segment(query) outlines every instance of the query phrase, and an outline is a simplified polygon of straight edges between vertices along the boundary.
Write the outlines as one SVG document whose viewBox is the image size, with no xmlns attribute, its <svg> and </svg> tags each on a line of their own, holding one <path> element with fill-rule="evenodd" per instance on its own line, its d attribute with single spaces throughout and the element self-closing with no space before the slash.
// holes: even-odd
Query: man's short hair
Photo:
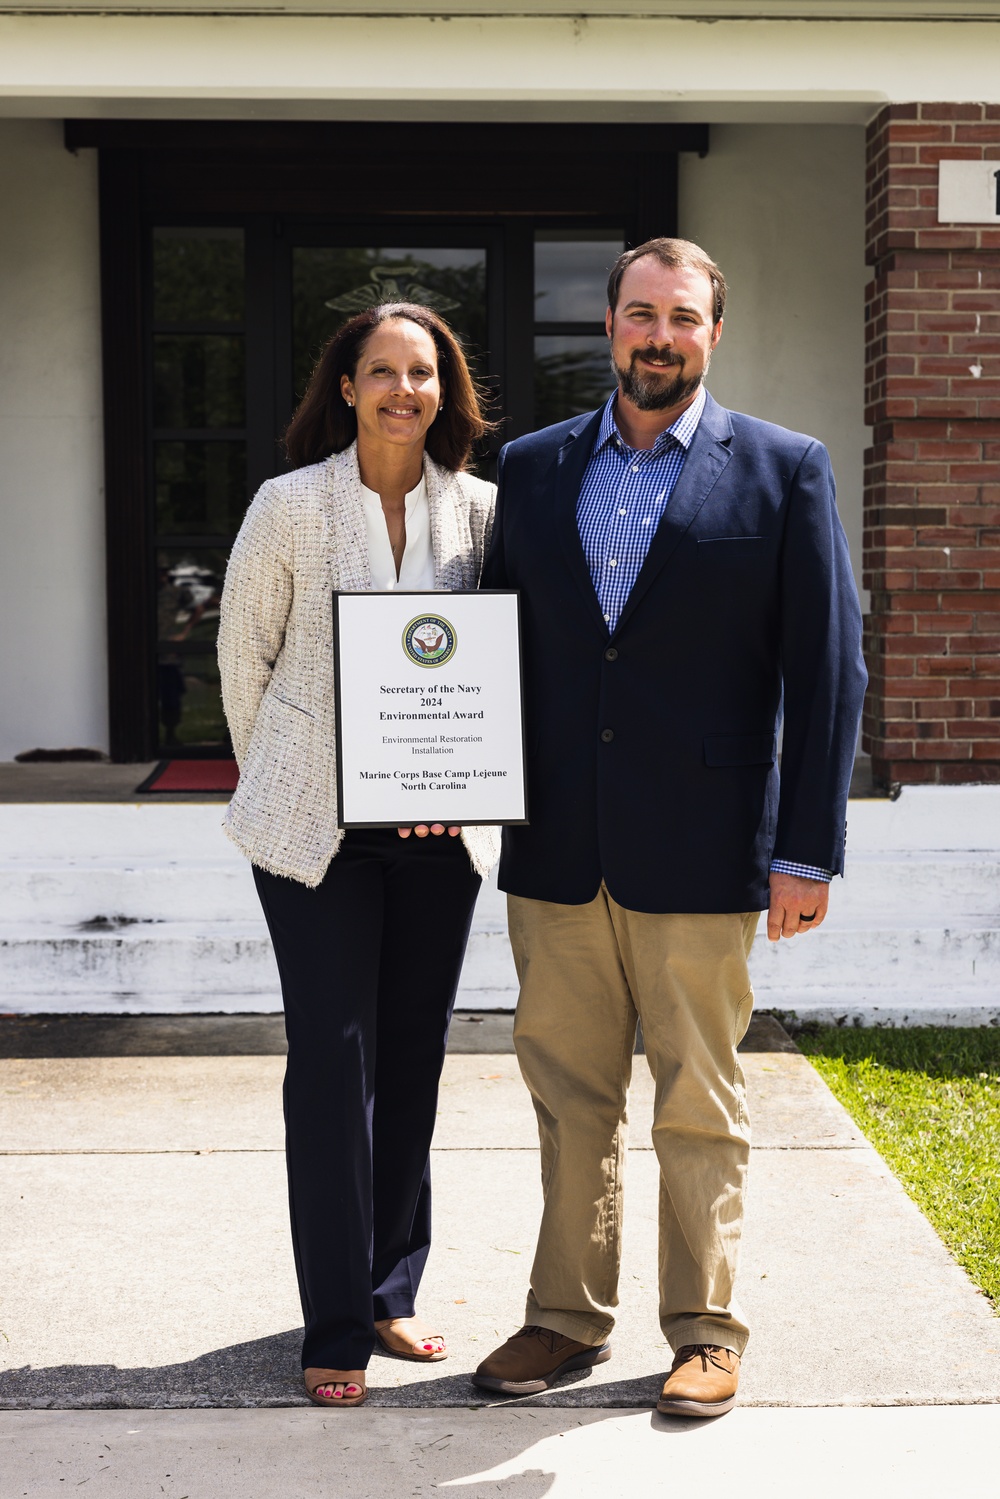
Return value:
<svg viewBox="0 0 1000 1499">
<path fill-rule="evenodd" d="M 622 278 L 627 268 L 641 258 L 652 256 L 664 267 L 675 269 L 689 268 L 704 273 L 711 283 L 713 296 L 713 326 L 720 321 L 724 313 L 727 291 L 726 281 L 720 269 L 700 247 L 692 242 L 678 238 L 658 237 L 647 241 L 636 248 L 622 252 L 610 271 L 607 290 L 608 304 L 613 314 L 616 310 Z"/>
</svg>

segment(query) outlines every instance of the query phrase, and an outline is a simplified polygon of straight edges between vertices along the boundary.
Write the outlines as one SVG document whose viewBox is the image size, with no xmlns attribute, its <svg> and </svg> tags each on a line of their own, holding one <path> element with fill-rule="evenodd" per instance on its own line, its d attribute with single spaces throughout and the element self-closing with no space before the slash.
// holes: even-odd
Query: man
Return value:
<svg viewBox="0 0 1000 1499">
<path fill-rule="evenodd" d="M 675 1357 L 657 1409 L 710 1417 L 732 1408 L 748 1329 L 733 1295 L 749 1147 L 744 1083 L 736 1053 L 754 1002 L 746 963 L 761 909 L 772 941 L 818 927 L 826 914 L 829 880 L 843 869 L 846 803 L 866 676 L 860 649 L 860 612 L 826 450 L 812 439 L 719 407 L 702 383 L 722 332 L 726 282 L 706 253 L 686 241 L 658 238 L 622 255 L 610 274 L 606 325 L 618 387 L 604 408 L 512 442 L 502 452 L 496 521 L 482 586 L 521 590 L 530 825 L 505 829 L 500 876 L 520 985 L 514 1041 L 539 1122 L 544 1205 L 524 1327 L 478 1367 L 475 1384 L 505 1394 L 538 1393 L 562 1374 L 607 1360 L 619 1274 L 626 1101 L 638 1017 L 655 1083 L 653 1139 L 660 1167 L 659 1252 L 660 1322 Z M 780 792 L 774 737 L 784 711 Z"/>
</svg>

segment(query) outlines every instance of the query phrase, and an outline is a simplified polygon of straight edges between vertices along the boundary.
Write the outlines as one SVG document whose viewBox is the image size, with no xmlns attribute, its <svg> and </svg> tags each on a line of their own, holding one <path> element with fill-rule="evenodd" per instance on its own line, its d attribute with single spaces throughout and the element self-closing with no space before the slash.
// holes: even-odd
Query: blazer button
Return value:
<svg viewBox="0 0 1000 1499">
<path fill-rule="evenodd" d="M 606 728 L 601 731 L 601 740 L 606 743 L 610 743 L 614 738 L 614 732 L 611 728 Z"/>
<path fill-rule="evenodd" d="M 618 653 L 617 649 L 613 647 L 610 647 L 605 651 L 604 656 L 605 660 L 611 662 L 615 661 L 618 657 Z"/>
</svg>

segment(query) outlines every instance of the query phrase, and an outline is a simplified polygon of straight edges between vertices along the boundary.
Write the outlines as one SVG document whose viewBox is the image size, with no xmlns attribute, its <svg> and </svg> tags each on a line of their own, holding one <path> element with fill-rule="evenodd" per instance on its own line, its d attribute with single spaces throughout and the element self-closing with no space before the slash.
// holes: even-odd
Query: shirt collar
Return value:
<svg viewBox="0 0 1000 1499">
<path fill-rule="evenodd" d="M 707 394 L 705 387 L 701 385 L 693 402 L 676 420 L 673 424 L 659 435 L 651 451 L 654 456 L 659 456 L 672 442 L 676 442 L 686 450 L 690 447 L 704 410 Z M 615 417 L 617 390 L 610 397 L 604 408 L 595 451 L 599 451 L 609 442 L 617 440 L 626 451 L 633 451 L 621 436 Z"/>
</svg>

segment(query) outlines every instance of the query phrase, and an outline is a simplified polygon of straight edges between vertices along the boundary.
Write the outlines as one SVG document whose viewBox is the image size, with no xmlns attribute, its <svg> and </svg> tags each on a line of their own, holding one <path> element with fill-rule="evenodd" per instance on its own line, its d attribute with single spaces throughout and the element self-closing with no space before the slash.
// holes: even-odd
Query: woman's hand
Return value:
<svg viewBox="0 0 1000 1499">
<path fill-rule="evenodd" d="M 419 837 L 424 838 L 430 833 L 436 836 L 444 834 L 446 828 L 442 824 L 436 823 L 429 826 L 425 824 L 419 824 L 414 827 L 400 827 L 396 830 L 401 838 L 408 838 L 412 831 Z M 461 828 L 455 825 L 447 828 L 448 835 L 453 837 L 458 836 Z"/>
</svg>

